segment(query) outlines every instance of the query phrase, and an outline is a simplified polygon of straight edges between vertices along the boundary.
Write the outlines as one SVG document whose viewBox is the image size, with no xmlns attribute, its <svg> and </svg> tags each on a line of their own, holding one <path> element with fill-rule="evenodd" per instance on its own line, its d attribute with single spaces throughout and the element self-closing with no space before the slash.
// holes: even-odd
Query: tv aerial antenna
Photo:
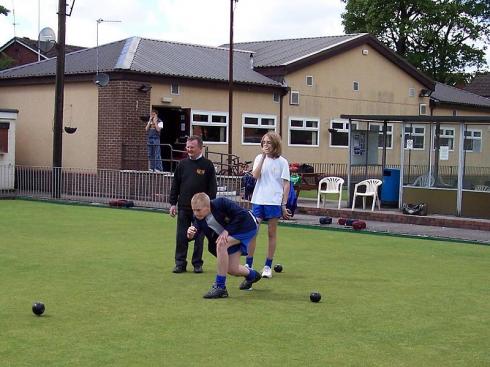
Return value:
<svg viewBox="0 0 490 367">
<path fill-rule="evenodd" d="M 13 0 L 12 3 L 12 11 L 13 21 L 12 26 L 13 24 L 14 37 L 16 37 L 16 26 L 19 24 L 16 22 L 15 9 L 15 5 Z"/>
<path fill-rule="evenodd" d="M 100 23 L 118 23 L 122 21 L 120 20 L 107 20 L 100 18 L 96 20 L 97 25 L 96 38 L 96 72 L 95 79 L 94 81 L 97 86 L 106 86 L 109 82 L 109 75 L 105 73 L 99 73 L 99 27 Z"/>
</svg>

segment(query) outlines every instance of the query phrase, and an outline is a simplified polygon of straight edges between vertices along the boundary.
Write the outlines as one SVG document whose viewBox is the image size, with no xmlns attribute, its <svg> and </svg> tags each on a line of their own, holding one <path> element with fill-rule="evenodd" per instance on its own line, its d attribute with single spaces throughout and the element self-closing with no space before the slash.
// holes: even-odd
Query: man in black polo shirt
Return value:
<svg viewBox="0 0 490 367">
<path fill-rule="evenodd" d="M 202 155 L 203 142 L 200 136 L 193 135 L 187 139 L 186 148 L 189 157 L 180 162 L 175 171 L 170 194 L 170 214 L 173 218 L 177 214 L 177 227 L 176 240 L 175 263 L 174 273 L 181 273 L 186 271 L 188 246 L 187 230 L 191 225 L 193 217 L 193 213 L 191 205 L 191 199 L 195 193 L 204 192 L 212 199 L 216 198 L 217 188 L 216 175 L 213 163 Z M 195 273 L 203 273 L 202 264 L 203 242 L 204 236 L 200 235 L 194 242 L 194 249 L 192 257 L 192 263 Z M 178 204 L 179 211 L 177 212 L 176 205 Z"/>
</svg>

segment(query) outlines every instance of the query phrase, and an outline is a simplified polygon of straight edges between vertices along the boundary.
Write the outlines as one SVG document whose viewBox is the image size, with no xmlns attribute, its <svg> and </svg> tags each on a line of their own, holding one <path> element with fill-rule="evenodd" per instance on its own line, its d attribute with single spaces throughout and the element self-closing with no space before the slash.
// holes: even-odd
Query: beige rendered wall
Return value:
<svg viewBox="0 0 490 367">
<path fill-rule="evenodd" d="M 35 85 L 0 87 L 0 105 L 19 110 L 16 133 L 16 164 L 34 166 L 52 166 L 52 158 L 54 106 L 54 85 Z M 70 125 L 78 128 L 75 134 L 69 135 L 63 132 L 63 167 L 90 168 L 97 168 L 97 87 L 90 82 L 84 83 L 65 83 L 64 106 L 64 126 Z"/>
<path fill-rule="evenodd" d="M 284 97 L 283 108 L 282 131 L 279 131 L 280 105 L 272 100 L 272 89 L 258 88 L 245 89 L 238 87 L 234 94 L 233 123 L 233 153 L 240 156 L 242 160 L 252 160 L 260 151 L 259 145 L 242 145 L 242 117 L 244 113 L 272 115 L 277 117 L 277 131 L 283 136 L 284 154 L 289 161 L 308 162 L 324 162 L 347 163 L 347 148 L 330 147 L 330 135 L 328 131 L 331 119 L 338 119 L 341 114 L 385 114 L 418 115 L 419 103 L 428 103 L 428 98 L 419 98 L 418 94 L 424 86 L 369 46 L 364 45 L 286 75 L 286 81 L 291 90 L 300 91 L 300 105 L 294 106 L 289 104 L 289 94 Z M 195 110 L 216 111 L 228 114 L 228 90 L 226 84 L 218 83 L 199 86 L 195 83 L 180 81 L 180 95 L 170 95 L 170 83 L 153 84 L 151 95 L 151 105 L 187 108 Z M 320 119 L 319 147 L 298 147 L 288 145 L 288 128 L 289 118 L 294 116 Z M 393 148 L 388 150 L 387 164 L 399 164 L 400 140 L 394 138 Z M 213 151 L 228 152 L 228 144 L 210 144 L 209 149 Z M 314 76 L 313 88 L 306 85 L 306 75 Z M 360 83 L 360 91 L 353 91 L 353 80 Z M 415 88 L 415 97 L 409 97 L 409 88 Z M 172 101 L 168 103 L 161 102 L 163 97 L 171 97 Z M 394 137 L 399 135 L 399 127 L 394 125 Z M 363 55 L 363 50 L 368 50 L 368 55 Z"/>
<path fill-rule="evenodd" d="M 331 119 L 337 119 L 344 114 L 418 115 L 420 103 L 428 103 L 428 98 L 419 98 L 418 93 L 425 87 L 401 69 L 368 45 L 362 45 L 346 52 L 292 73 L 286 77 L 287 84 L 294 90 L 300 92 L 300 105 L 296 106 L 289 104 L 289 95 L 285 98 L 284 113 L 284 128 L 282 134 L 287 137 L 288 116 L 310 117 L 320 119 L 320 132 L 319 147 L 302 147 L 286 146 L 286 154 L 290 160 L 316 162 L 333 162 L 346 163 L 348 159 L 348 149 L 340 147 L 330 147 L 330 135 L 328 131 Z M 399 163 L 400 139 L 394 139 L 393 149 L 388 150 L 387 163 Z M 312 87 L 306 85 L 306 78 L 309 74 L 315 79 Z M 353 91 L 353 81 L 359 82 L 359 91 Z M 415 97 L 409 97 L 409 88 L 415 88 Z M 394 135 L 398 136 L 399 126 L 395 125 Z M 363 55 L 363 50 L 367 50 L 367 55 Z"/>
</svg>

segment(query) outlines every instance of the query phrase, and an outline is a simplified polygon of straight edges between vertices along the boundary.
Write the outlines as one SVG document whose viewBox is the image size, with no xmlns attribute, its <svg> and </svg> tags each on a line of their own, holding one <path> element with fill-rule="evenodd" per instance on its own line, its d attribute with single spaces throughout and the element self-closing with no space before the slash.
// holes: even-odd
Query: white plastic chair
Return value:
<svg viewBox="0 0 490 367">
<path fill-rule="evenodd" d="M 354 188 L 354 193 L 352 203 L 352 210 L 354 210 L 357 196 L 362 196 L 363 200 L 363 209 L 365 209 L 366 197 L 373 197 L 372 204 L 372 211 L 374 211 L 376 201 L 378 205 L 378 209 L 380 209 L 380 203 L 378 195 L 378 189 L 382 182 L 381 180 L 377 179 L 367 179 L 356 184 Z M 366 187 L 365 192 L 358 192 L 359 187 L 364 186 Z"/>
<path fill-rule="evenodd" d="M 317 204 L 317 208 L 319 208 L 322 195 L 324 196 L 323 201 L 323 207 L 325 207 L 326 198 L 326 194 L 339 194 L 338 201 L 338 208 L 340 209 L 342 194 L 342 187 L 344 183 L 344 179 L 337 177 L 325 177 L 319 181 L 318 188 Z"/>
</svg>

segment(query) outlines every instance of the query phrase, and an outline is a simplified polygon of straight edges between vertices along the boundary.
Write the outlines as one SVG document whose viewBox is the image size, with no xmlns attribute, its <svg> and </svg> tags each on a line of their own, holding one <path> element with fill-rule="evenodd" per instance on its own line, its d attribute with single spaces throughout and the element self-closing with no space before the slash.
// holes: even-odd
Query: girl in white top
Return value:
<svg viewBox="0 0 490 367">
<path fill-rule="evenodd" d="M 253 214 L 261 221 L 265 219 L 268 221 L 268 249 L 266 261 L 262 273 L 262 277 L 270 278 L 272 275 L 271 267 L 276 247 L 277 233 L 277 224 L 280 217 L 287 219 L 291 216 L 290 212 L 286 209 L 286 205 L 289 192 L 290 180 L 289 166 L 287 160 L 281 156 L 282 149 L 281 144 L 281 138 L 276 132 L 269 132 L 262 137 L 261 143 L 262 153 L 256 157 L 253 166 L 252 175 L 256 179 L 256 183 L 251 201 Z M 251 268 L 253 264 L 253 257 L 256 245 L 256 238 L 254 238 L 249 245 L 249 252 L 247 257 L 246 264 Z"/>
</svg>

